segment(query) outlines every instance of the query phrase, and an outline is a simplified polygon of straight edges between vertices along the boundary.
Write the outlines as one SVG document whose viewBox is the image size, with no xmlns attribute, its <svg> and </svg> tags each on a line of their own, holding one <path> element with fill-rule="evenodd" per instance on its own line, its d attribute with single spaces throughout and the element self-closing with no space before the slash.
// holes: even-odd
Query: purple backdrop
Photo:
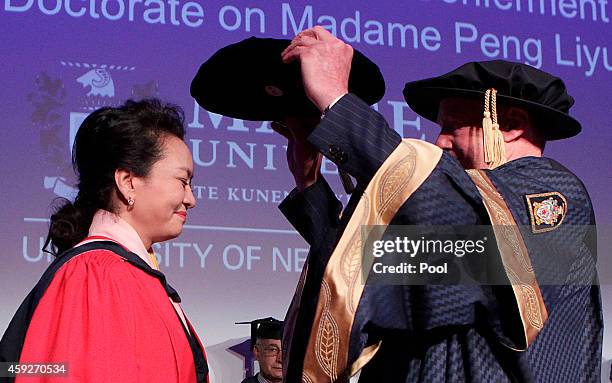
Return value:
<svg viewBox="0 0 612 383">
<path fill-rule="evenodd" d="M 0 295 L 0 330 L 4 330 L 16 308 L 49 262 L 39 251 L 41 238 L 46 234 L 50 205 L 56 196 L 71 196 L 74 179 L 70 163 L 70 143 L 76 129 L 86 114 L 103 105 L 115 105 L 130 97 L 156 96 L 183 106 L 189 126 L 188 139 L 196 165 L 194 183 L 198 203 L 181 238 L 156 247 L 163 269 L 183 297 L 185 310 L 206 343 L 215 382 L 237 382 L 243 377 L 243 360 L 227 348 L 243 342 L 249 330 L 232 325 L 236 321 L 269 316 L 283 317 L 308 250 L 305 242 L 292 230 L 277 210 L 278 203 L 294 186 L 285 164 L 285 143 L 264 124 L 240 121 L 207 113 L 196 106 L 189 94 L 189 84 L 199 65 L 220 47 L 253 35 L 290 38 L 300 30 L 317 23 L 327 27 L 378 63 L 387 81 L 387 93 L 377 107 L 403 136 L 434 140 L 438 129 L 430 122 L 420 119 L 404 104 L 401 91 L 406 81 L 441 74 L 467 61 L 500 58 L 525 62 L 563 77 L 577 102 L 571 113 L 583 123 L 583 133 L 573 139 L 549 144 L 545 155 L 557 159 L 581 177 L 593 198 L 599 223 L 611 224 L 612 200 L 610 194 L 611 132 L 607 125 L 611 102 L 610 9 L 606 0 L 432 0 L 385 2 L 374 7 L 371 1 L 351 1 L 333 5 L 327 1 L 254 1 L 102 0 L 2 0 L 0 22 L 3 38 L 0 47 L 2 118 L 2 182 L 0 188 L 3 204 L 0 243 L 5 250 L 0 275 L 4 290 Z M 347 199 L 338 186 L 335 167 L 329 161 L 324 168 L 344 203 Z M 610 288 L 604 286 L 604 304 L 610 312 Z M 612 360 L 612 347 L 606 348 L 604 358 Z M 245 66 L 258 57 L 244 58 Z"/>
</svg>

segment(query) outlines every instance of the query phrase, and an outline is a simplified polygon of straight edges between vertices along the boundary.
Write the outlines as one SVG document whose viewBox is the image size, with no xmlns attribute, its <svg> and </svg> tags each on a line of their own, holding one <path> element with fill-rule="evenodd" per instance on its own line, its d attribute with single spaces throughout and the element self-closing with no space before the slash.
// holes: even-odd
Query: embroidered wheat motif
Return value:
<svg viewBox="0 0 612 383">
<path fill-rule="evenodd" d="M 339 350 L 339 331 L 338 326 L 331 314 L 329 310 L 331 296 L 328 284 L 324 280 L 322 287 L 325 299 L 323 310 L 317 333 L 316 346 L 316 354 L 319 365 L 325 373 L 333 382 L 337 377 L 337 362 Z"/>
<path fill-rule="evenodd" d="M 535 290 L 531 286 L 522 284 L 520 287 L 525 301 L 526 316 L 531 325 L 537 329 L 541 330 L 543 327 L 543 321 Z"/>
<path fill-rule="evenodd" d="M 395 198 L 406 186 L 414 174 L 416 161 L 414 155 L 408 155 L 398 162 L 395 166 L 390 169 L 382 176 L 379 189 L 380 191 L 378 199 L 378 210 L 377 218 L 381 216 L 389 207 L 389 205 Z M 415 150 L 410 146 L 412 153 Z"/>
<path fill-rule="evenodd" d="M 349 285 L 356 275 L 359 272 L 361 263 L 360 251 L 362 246 L 361 233 L 357 231 L 351 240 L 350 250 L 346 252 L 343 256 L 342 265 L 342 274 L 344 281 Z"/>
</svg>

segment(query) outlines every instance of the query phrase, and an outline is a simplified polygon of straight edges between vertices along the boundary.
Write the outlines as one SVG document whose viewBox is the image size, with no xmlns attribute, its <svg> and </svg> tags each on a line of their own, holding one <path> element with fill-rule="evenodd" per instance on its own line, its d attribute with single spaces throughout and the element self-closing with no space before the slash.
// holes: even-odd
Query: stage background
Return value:
<svg viewBox="0 0 612 383">
<path fill-rule="evenodd" d="M 546 155 L 560 161 L 584 180 L 593 200 L 599 224 L 610 224 L 612 206 L 610 173 L 612 133 L 609 124 L 612 99 L 610 7 L 605 0 L 443 0 L 312 2 L 183 0 L 3 0 L 0 10 L 0 88 L 2 137 L 0 141 L 2 214 L 0 229 L 1 261 L 0 328 L 3 332 L 17 307 L 51 260 L 39 250 L 47 229 L 51 203 L 57 196 L 71 197 L 75 180 L 70 163 L 70 145 L 80 122 L 91 110 L 106 105 L 116 105 L 128 98 L 159 97 L 184 107 L 188 129 L 187 139 L 195 160 L 194 187 L 198 205 L 191 213 L 183 234 L 176 240 L 156 246 L 162 268 L 182 296 L 184 308 L 207 347 L 214 383 L 240 382 L 244 373 L 242 356 L 227 349 L 246 340 L 249 329 L 232 323 L 267 316 L 283 318 L 308 249 L 280 214 L 276 206 L 294 185 L 285 165 L 285 142 L 265 124 L 239 121 L 201 111 L 189 95 L 189 84 L 199 65 L 217 49 L 250 36 L 292 38 L 299 30 L 321 23 L 378 63 L 387 81 L 387 92 L 377 107 L 401 135 L 433 141 L 438 131 L 434 124 L 419 118 L 404 104 L 401 91 L 406 81 L 441 74 L 467 61 L 501 58 L 525 62 L 563 77 L 577 102 L 571 113 L 581 121 L 585 131 L 574 139 L 547 144 Z M 324 171 L 346 204 L 333 164 L 326 161 Z M 603 286 L 608 325 L 612 325 L 612 288 Z M 606 376 L 612 359 L 612 337 L 608 331 L 605 342 Z M 259 57 L 244 57 L 245 67 Z M 600 251 L 600 257 L 610 257 L 609 252 Z"/>
</svg>

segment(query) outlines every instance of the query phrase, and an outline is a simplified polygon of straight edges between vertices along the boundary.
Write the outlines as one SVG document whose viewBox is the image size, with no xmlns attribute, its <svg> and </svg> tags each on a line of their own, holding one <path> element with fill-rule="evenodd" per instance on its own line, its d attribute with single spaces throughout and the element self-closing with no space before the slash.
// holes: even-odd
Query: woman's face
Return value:
<svg viewBox="0 0 612 383">
<path fill-rule="evenodd" d="M 135 228 L 146 246 L 177 237 L 181 233 L 187 218 L 187 210 L 195 206 L 196 202 L 191 189 L 191 179 L 193 175 L 193 163 L 191 154 L 187 146 L 181 139 L 169 135 L 163 139 L 162 158 L 153 165 L 147 177 L 134 177 L 133 182 L 135 203 L 130 213 L 131 223 Z"/>
</svg>

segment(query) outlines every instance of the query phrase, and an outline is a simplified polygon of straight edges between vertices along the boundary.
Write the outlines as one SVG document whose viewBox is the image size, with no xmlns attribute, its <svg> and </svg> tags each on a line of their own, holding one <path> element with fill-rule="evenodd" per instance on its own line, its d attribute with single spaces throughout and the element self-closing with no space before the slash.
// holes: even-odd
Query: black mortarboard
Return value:
<svg viewBox="0 0 612 383">
<path fill-rule="evenodd" d="M 239 119 L 259 121 L 279 121 L 288 116 L 320 116 L 320 111 L 308 99 L 303 88 L 299 62 L 283 63 L 281 59 L 281 53 L 291 42 L 287 39 L 258 38 L 252 37 L 220 49 L 202 64 L 191 84 L 191 95 L 204 109 L 219 114 Z M 349 90 L 371 105 L 379 101 L 385 93 L 385 83 L 378 66 L 355 49 L 349 79 Z"/>
<path fill-rule="evenodd" d="M 266 339 L 281 339 L 282 333 L 282 328 L 283 322 L 276 319 L 272 317 L 267 318 L 259 319 L 248 322 L 236 322 L 236 324 L 249 324 L 251 327 L 251 349 L 253 348 L 256 342 L 257 338 Z"/>
<path fill-rule="evenodd" d="M 466 97 L 484 99 L 485 91 L 492 88 L 496 90 L 497 99 L 504 104 L 517 106 L 526 109 L 535 121 L 536 129 L 544 134 L 546 141 L 573 137 L 581 131 L 581 124 L 568 114 L 574 100 L 568 93 L 564 82 L 559 78 L 525 64 L 499 60 L 494 61 L 474 62 L 467 63 L 452 71 L 440 76 L 412 82 L 406 84 L 403 93 L 408 105 L 418 114 L 436 123 L 440 100 L 452 97 Z"/>
</svg>

